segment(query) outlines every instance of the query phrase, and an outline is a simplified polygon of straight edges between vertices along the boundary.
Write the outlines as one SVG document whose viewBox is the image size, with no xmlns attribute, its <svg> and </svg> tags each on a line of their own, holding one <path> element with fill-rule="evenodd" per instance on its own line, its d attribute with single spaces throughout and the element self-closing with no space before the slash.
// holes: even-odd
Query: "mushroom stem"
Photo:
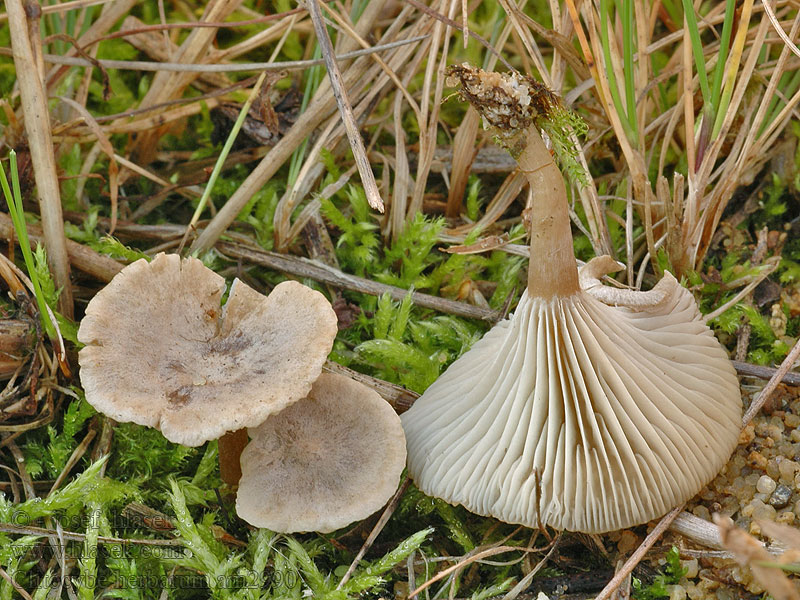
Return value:
<svg viewBox="0 0 800 600">
<path fill-rule="evenodd" d="M 566 189 L 561 172 L 543 141 L 536 125 L 532 123 L 527 127 L 525 147 L 517 157 L 517 162 L 528 180 L 532 192 L 530 258 L 528 274 L 528 296 L 547 299 L 557 296 L 571 296 L 580 290 L 577 267 L 573 248 L 571 227 Z"/>
<path fill-rule="evenodd" d="M 230 487 L 234 487 L 238 485 L 242 474 L 240 459 L 243 450 L 248 443 L 248 435 L 246 427 L 238 430 L 225 433 L 218 441 L 220 475 L 223 482 Z"/>
</svg>

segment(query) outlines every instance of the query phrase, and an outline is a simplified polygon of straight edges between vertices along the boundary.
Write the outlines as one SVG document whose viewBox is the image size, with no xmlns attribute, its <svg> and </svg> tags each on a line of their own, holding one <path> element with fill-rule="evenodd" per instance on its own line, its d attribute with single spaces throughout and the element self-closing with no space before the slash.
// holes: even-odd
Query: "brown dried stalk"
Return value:
<svg viewBox="0 0 800 600">
<path fill-rule="evenodd" d="M 21 0 L 8 0 L 7 6 L 16 74 L 20 90 L 28 143 L 30 149 L 39 198 L 40 210 L 49 265 L 56 287 L 61 289 L 59 300 L 59 311 L 70 319 L 73 314 L 73 302 L 65 235 L 63 229 L 63 221 L 60 195 L 47 102 L 47 95 L 42 83 L 42 74 L 35 64 L 33 44 L 40 44 L 40 40 L 28 39 L 28 20 Z"/>
</svg>

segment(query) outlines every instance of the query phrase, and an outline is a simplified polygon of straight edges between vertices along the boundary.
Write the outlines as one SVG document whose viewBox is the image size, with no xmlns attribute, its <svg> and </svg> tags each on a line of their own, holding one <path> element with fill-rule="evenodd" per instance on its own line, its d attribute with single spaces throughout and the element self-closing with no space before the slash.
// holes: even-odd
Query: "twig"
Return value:
<svg viewBox="0 0 800 600">
<path fill-rule="evenodd" d="M 564 532 L 560 531 L 554 539 L 551 547 L 549 551 L 503 598 L 503 600 L 513 600 L 519 597 L 519 594 L 528 587 L 531 581 L 552 556 L 558 547 L 560 541 Z"/>
<path fill-rule="evenodd" d="M 800 357 L 800 338 L 796 343 L 760 393 L 757 398 L 752 401 L 750 406 L 745 413 L 743 417 L 743 427 L 750 423 L 754 416 L 763 406 L 775 390 L 784 377 Z"/>
<path fill-rule="evenodd" d="M 299 277 L 307 277 L 332 286 L 377 296 L 387 293 L 395 300 L 401 300 L 411 293 L 411 301 L 419 306 L 463 317 L 496 322 L 500 317 L 500 312 L 427 294 L 411 291 L 348 274 L 318 262 L 302 257 L 275 253 L 220 241 L 216 246 L 220 252 L 233 258 L 241 259 Z"/>
<path fill-rule="evenodd" d="M 341 589 L 343 585 L 347 582 L 361 560 L 372 545 L 396 509 L 402 496 L 405 492 L 411 481 L 407 475 L 391 499 L 359 551 L 353 560 L 348 569 L 337 586 L 337 590 Z"/>
<path fill-rule="evenodd" d="M 310 67 L 325 64 L 324 59 L 311 59 L 305 60 L 225 64 L 193 64 L 145 61 L 131 61 L 99 59 L 97 61 L 103 68 L 130 70 L 211 73 L 230 73 L 256 71 L 297 70 L 304 70 Z M 427 34 L 374 46 L 368 49 L 356 50 L 339 55 L 335 58 L 340 61 L 363 56 L 415 43 L 428 38 Z M 48 63 L 72 66 L 90 67 L 94 65 L 85 59 L 44 53 L 43 58 Z M 0 55 L 11 55 L 8 49 L 0 48 Z"/>
<path fill-rule="evenodd" d="M 32 44 L 38 42 L 28 38 L 27 18 L 21 0 L 7 0 L 6 5 L 8 14 L 15 68 L 25 119 L 25 125 L 38 193 L 45 243 L 48 256 L 48 261 L 56 288 L 60 288 L 59 311 L 70 319 L 73 315 L 73 302 L 65 235 L 63 229 L 63 220 L 58 179 L 57 175 L 46 94 L 40 73 L 35 64 Z"/>
<path fill-rule="evenodd" d="M 48 496 L 54 493 L 69 474 L 70 471 L 85 453 L 89 445 L 96 435 L 97 433 L 96 429 L 90 429 L 84 438 L 71 454 L 65 465 L 51 487 Z"/>
<path fill-rule="evenodd" d="M 318 43 L 327 68 L 332 91 L 340 112 L 356 165 L 360 174 L 365 194 L 370 207 L 383 213 L 385 208 L 378 189 L 354 115 L 334 53 L 333 47 L 319 5 L 319 0 L 308 0 L 307 5 L 316 34 Z"/>
<path fill-rule="evenodd" d="M 682 510 L 684 505 L 675 508 L 664 516 L 655 527 L 647 536 L 642 543 L 626 562 L 624 566 L 614 576 L 594 600 L 608 600 L 613 593 L 632 572 L 648 551 L 666 530 Z"/>
<path fill-rule="evenodd" d="M 24 456 L 17 445 L 15 441 L 11 441 L 3 440 L 7 442 L 7 446 L 11 452 L 16 463 L 17 471 L 23 485 L 27 501 L 38 497 L 35 491 L 32 479 L 29 475 L 25 466 L 25 460 Z"/>
<path fill-rule="evenodd" d="M 109 282 L 124 266 L 113 259 L 97 252 L 88 247 L 71 240 L 66 240 L 66 247 L 68 258 L 76 268 L 89 274 L 101 281 Z M 11 219 L 7 214 L 0 212 L 0 237 L 7 240 L 16 239 Z M 31 244 L 39 243 L 45 238 L 39 226 L 27 225 L 28 232 Z"/>
<path fill-rule="evenodd" d="M 18 584 L 15 580 L 11 578 L 5 570 L 0 566 L 0 576 L 13 586 L 18 593 L 26 600 L 34 600 L 27 591 Z"/>
<path fill-rule="evenodd" d="M 679 514 L 670 525 L 670 529 L 680 534 L 694 542 L 702 545 L 708 548 L 722 549 L 722 545 L 718 527 L 712 523 L 693 514 L 684 511 Z"/>
<path fill-rule="evenodd" d="M 346 376 L 373 389 L 391 405 L 397 413 L 402 413 L 409 409 L 420 395 L 417 393 L 395 384 L 378 379 L 333 362 L 327 361 L 323 367 L 324 372 L 336 373 Z"/>
<path fill-rule="evenodd" d="M 183 544 L 183 540 L 179 539 L 135 539 L 98 536 L 98 543 L 110 544 L 137 545 L 168 546 L 178 546 Z M 0 523 L 0 532 L 13 534 L 41 536 L 51 536 L 58 533 L 52 529 L 43 528 L 32 526 L 24 526 L 5 523 Z M 63 539 L 71 541 L 77 541 L 81 542 L 85 540 L 86 535 L 81 533 L 62 531 Z"/>
<path fill-rule="evenodd" d="M 762 379 L 771 379 L 779 369 L 772 367 L 761 366 L 739 361 L 732 361 L 734 367 L 740 376 L 745 376 L 756 377 Z M 787 372 L 783 376 L 780 382 L 786 385 L 800 386 L 800 374 Z"/>
<path fill-rule="evenodd" d="M 541 549 L 531 548 L 522 548 L 514 546 L 501 546 L 497 547 L 493 547 L 470 556 L 450 567 L 441 571 L 411 592 L 407 597 L 412 598 L 446 576 L 453 572 L 464 568 L 468 565 L 489 556 L 517 551 L 522 552 L 537 552 Z"/>
<path fill-rule="evenodd" d="M 89 7 L 101 4 L 110 3 L 111 0 L 72 0 L 72 1 L 41 7 L 41 11 L 42 15 L 60 12 L 64 12 L 81 8 Z M 4 13 L 0 15 L 0 24 L 8 19 L 8 15 Z"/>
</svg>

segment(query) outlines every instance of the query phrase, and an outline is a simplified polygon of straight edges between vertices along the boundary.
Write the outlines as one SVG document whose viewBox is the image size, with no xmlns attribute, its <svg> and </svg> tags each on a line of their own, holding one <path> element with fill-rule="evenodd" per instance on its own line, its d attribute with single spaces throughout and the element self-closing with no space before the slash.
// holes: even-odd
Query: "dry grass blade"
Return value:
<svg viewBox="0 0 800 600">
<path fill-rule="evenodd" d="M 315 183 L 324 172 L 324 164 L 318 161 L 321 152 L 325 146 L 329 144 L 333 132 L 339 122 L 335 117 L 330 119 L 328 123 L 320 133 L 297 176 L 295 183 L 285 193 L 276 207 L 274 219 L 274 238 L 275 248 L 280 251 L 285 251 L 304 224 L 300 225 L 303 217 L 299 217 L 294 225 L 289 224 L 291 217 L 296 207 L 310 191 Z"/>
<path fill-rule="evenodd" d="M 115 0 L 106 6 L 100 15 L 77 41 L 76 45 L 82 48 L 86 48 L 93 44 L 121 19 L 125 17 L 137 2 L 137 0 Z M 68 70 L 62 66 L 51 69 L 45 80 L 47 89 L 54 89 L 67 74 Z M 77 51 L 74 47 L 70 47 L 65 54 L 65 57 L 75 57 Z"/>
<path fill-rule="evenodd" d="M 85 107 L 74 100 L 66 97 L 60 97 L 60 100 L 73 108 L 78 112 L 95 135 L 100 149 L 109 157 L 108 176 L 111 213 L 111 223 L 109 234 L 112 234 L 116 226 L 118 211 L 118 195 L 119 191 L 118 182 L 119 169 L 115 157 L 115 153 L 112 144 L 93 117 Z"/>
<path fill-rule="evenodd" d="M 7 6 L 15 66 L 25 118 L 25 126 L 34 169 L 48 261 L 55 285 L 62 290 L 59 299 L 59 311 L 70 319 L 73 314 L 73 301 L 69 270 L 69 263 L 63 226 L 60 192 L 51 133 L 47 97 L 42 82 L 42 75 L 36 65 L 32 46 L 40 41 L 28 39 L 28 21 L 21 0 L 8 0 Z"/>
<path fill-rule="evenodd" d="M 89 431 L 78 446 L 74 450 L 68 459 L 65 465 L 52 485 L 48 495 L 56 491 L 67 477 L 72 469 L 83 456 L 88 448 L 91 442 L 97 434 L 97 430 L 93 428 L 89 430 Z"/>
<path fill-rule="evenodd" d="M 112 0 L 72 0 L 63 3 L 41 7 L 42 15 L 64 12 L 104 4 L 109 4 Z M 0 23 L 8 20 L 8 14 L 0 14 Z"/>
<path fill-rule="evenodd" d="M 308 0 L 308 7 L 315 30 L 320 48 L 327 68 L 332 90 L 341 114 L 347 135 L 362 182 L 368 203 L 374 209 L 383 213 L 385 208 L 378 189 L 353 112 L 347 93 L 340 70 L 334 56 L 334 50 L 320 9 L 318 0 Z"/>
<path fill-rule="evenodd" d="M 403 127 L 402 117 L 403 95 L 398 92 L 395 96 L 393 115 L 393 120 L 395 143 L 395 178 L 387 222 L 387 228 L 384 232 L 385 236 L 396 241 L 402 230 L 406 219 L 408 196 L 410 185 L 410 169 L 406 147 L 406 134 Z"/>
<path fill-rule="evenodd" d="M 198 75 L 197 73 L 177 73 L 157 72 L 147 92 L 139 107 L 147 107 L 180 97 L 188 86 Z M 175 54 L 174 62 L 190 64 L 203 62 L 211 50 L 217 29 L 213 28 L 194 28 Z M 139 157 L 138 163 L 149 164 L 155 154 L 156 144 L 164 133 L 164 127 L 153 130 L 147 130 L 134 137 L 132 152 Z M 222 21 L 237 8 L 242 0 L 213 0 L 207 5 L 201 21 L 214 22 Z"/>
<path fill-rule="evenodd" d="M 130 545 L 155 546 L 178 546 L 184 542 L 179 539 L 146 539 L 122 538 L 102 536 L 98 536 L 98 543 Z M 56 530 L 32 526 L 22 526 L 3 522 L 0 526 L 0 532 L 14 534 L 40 536 L 40 537 L 54 535 L 56 534 Z M 86 534 L 69 531 L 62 531 L 63 539 L 82 542 L 86 539 Z"/>
<path fill-rule="evenodd" d="M 475 144 L 480 123 L 480 117 L 476 109 L 470 105 L 464 118 L 459 126 L 453 141 L 453 153 L 450 186 L 447 199 L 446 216 L 450 218 L 454 218 L 460 215 L 463 199 L 467 184 L 471 167 L 478 150 Z"/>
<path fill-rule="evenodd" d="M 119 32 L 130 32 L 125 38 L 127 42 L 156 61 L 164 63 L 172 62 L 172 58 L 179 48 L 167 37 L 160 35 L 154 31 L 149 31 L 141 20 L 133 16 L 128 16 L 123 22 Z M 223 73 L 205 72 L 200 75 L 199 80 L 216 88 L 225 88 L 231 85 L 230 81 Z M 166 34 L 166 29 L 162 32 Z"/>
<path fill-rule="evenodd" d="M 408 597 L 413 598 L 429 587 L 452 573 L 462 570 L 469 565 L 473 563 L 495 555 L 511 552 L 537 552 L 541 549 L 531 548 L 522 548 L 514 546 L 496 546 L 465 557 L 456 564 L 441 571 L 411 592 Z"/>
<path fill-rule="evenodd" d="M 337 586 L 337 590 L 341 588 L 349 579 L 361 560 L 377 538 L 395 511 L 403 494 L 411 483 L 410 477 L 406 476 L 382 513 L 378 521 L 375 525 L 355 557 Z"/>
<path fill-rule="evenodd" d="M 767 15 L 772 25 L 776 32 L 786 45 L 796 56 L 800 57 L 800 49 L 793 41 L 790 36 L 787 35 L 781 26 L 770 3 L 770 0 L 763 0 L 762 4 Z"/>
<path fill-rule="evenodd" d="M 290 157 L 308 135 L 312 133 L 333 111 L 335 102 L 328 86 L 321 86 L 305 111 L 286 134 L 270 151 L 250 174 L 193 243 L 190 252 L 209 249 L 232 222 L 254 193 L 264 185 Z M 353 93 L 357 82 L 361 82 L 370 65 L 363 56 L 350 66 L 344 76 L 344 86 Z M 366 10 L 357 24 L 357 29 L 360 35 L 365 35 L 378 15 L 376 10 Z M 382 44 L 391 39 L 397 33 L 391 27 L 385 32 Z M 368 9 L 380 3 L 374 2 L 369 5 Z"/>
<path fill-rule="evenodd" d="M 766 550 L 761 543 L 734 525 L 730 517 L 714 514 L 714 522 L 719 528 L 723 546 L 733 553 L 740 565 L 749 567 L 758 581 L 775 600 L 800 600 L 800 594 L 795 586 L 778 566 L 764 566 L 775 564 L 774 559 Z"/>
</svg>

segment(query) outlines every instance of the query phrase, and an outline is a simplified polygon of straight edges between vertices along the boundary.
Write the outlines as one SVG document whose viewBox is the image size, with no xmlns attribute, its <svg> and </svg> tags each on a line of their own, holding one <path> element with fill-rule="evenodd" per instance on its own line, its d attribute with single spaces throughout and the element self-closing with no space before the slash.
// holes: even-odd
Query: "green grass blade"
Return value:
<svg viewBox="0 0 800 600">
<path fill-rule="evenodd" d="M 628 114 L 624 107 L 613 66 L 611 54 L 609 31 L 611 25 L 610 6 L 611 0 L 601 0 L 600 4 L 601 38 L 602 47 L 611 96 L 614 107 L 620 118 L 627 137 L 631 140 L 637 139 Z"/>
<path fill-rule="evenodd" d="M 260 90 L 267 73 L 265 70 L 260 76 L 254 86 L 252 91 L 243 105 L 218 157 L 208 181 L 195 211 L 191 219 L 187 232 L 192 229 L 199 219 L 206 206 L 212 190 L 221 172 L 227 157 L 249 112 L 250 107 L 255 99 Z"/>
<path fill-rule="evenodd" d="M 634 134 L 634 141 L 638 141 L 638 125 L 636 115 L 636 105 L 634 75 L 634 63 L 633 59 L 636 48 L 635 44 L 634 27 L 635 29 L 634 5 L 633 0 L 622 0 L 623 48 L 623 61 L 625 82 L 625 89 L 628 121 Z"/>
<path fill-rule="evenodd" d="M 713 72 L 713 78 L 711 92 L 712 106 L 719 106 L 720 97 L 722 86 L 722 82 L 725 69 L 725 64 L 727 60 L 731 35 L 733 26 L 733 22 L 736 9 L 736 0 L 726 0 L 726 7 L 722 33 L 720 40 L 720 47 L 719 56 Z"/>
<path fill-rule="evenodd" d="M 17 167 L 16 154 L 13 150 L 9 153 L 12 193 L 4 170 L 0 164 L 0 185 L 6 198 L 9 211 L 19 242 L 24 261 L 33 286 L 42 324 L 49 338 L 54 340 L 57 336 L 55 328 L 49 317 L 47 307 L 36 272 L 34 258 L 30 246 L 22 204 L 22 200 Z"/>
</svg>

